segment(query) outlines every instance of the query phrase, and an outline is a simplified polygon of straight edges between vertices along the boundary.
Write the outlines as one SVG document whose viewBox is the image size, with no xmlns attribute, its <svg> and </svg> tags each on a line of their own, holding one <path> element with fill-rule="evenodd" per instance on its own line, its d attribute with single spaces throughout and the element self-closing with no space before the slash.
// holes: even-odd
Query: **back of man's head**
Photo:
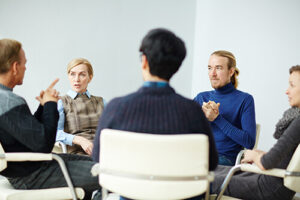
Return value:
<svg viewBox="0 0 300 200">
<path fill-rule="evenodd" d="M 163 79 L 168 80 L 177 72 L 183 61 L 186 55 L 186 50 L 184 42 L 172 32 L 168 30 L 159 28 L 160 29 L 154 29 L 149 31 L 147 35 L 143 39 L 139 51 L 144 55 L 145 55 L 148 61 L 151 75 L 157 76 Z"/>
<path fill-rule="evenodd" d="M 9 71 L 9 70 L 11 66 L 15 61 L 19 61 L 19 54 L 22 47 L 21 43 L 15 40 L 9 39 L 1 39 L 0 42 L 0 74 L 4 74 Z"/>
</svg>

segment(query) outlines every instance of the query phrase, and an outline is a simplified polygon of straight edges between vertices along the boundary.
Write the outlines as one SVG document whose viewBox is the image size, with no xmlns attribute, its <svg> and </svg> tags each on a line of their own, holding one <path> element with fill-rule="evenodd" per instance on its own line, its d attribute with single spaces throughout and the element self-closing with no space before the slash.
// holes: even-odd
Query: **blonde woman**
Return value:
<svg viewBox="0 0 300 200">
<path fill-rule="evenodd" d="M 91 155 L 93 147 L 93 141 L 99 117 L 102 113 L 104 106 L 103 98 L 91 95 L 87 89 L 88 85 L 93 77 L 93 68 L 89 61 L 83 58 L 74 58 L 68 65 L 67 69 L 68 77 L 70 82 L 71 88 L 67 93 L 67 95 L 60 97 L 62 98 L 58 102 L 59 119 L 56 140 L 68 145 L 67 147 L 68 153 L 83 154 Z"/>
</svg>

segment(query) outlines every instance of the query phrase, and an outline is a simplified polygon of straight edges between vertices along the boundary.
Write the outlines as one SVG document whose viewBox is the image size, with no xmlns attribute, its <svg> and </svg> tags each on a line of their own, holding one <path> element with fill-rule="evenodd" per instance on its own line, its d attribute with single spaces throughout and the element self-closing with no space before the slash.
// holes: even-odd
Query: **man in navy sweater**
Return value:
<svg viewBox="0 0 300 200">
<path fill-rule="evenodd" d="M 93 159 L 98 162 L 99 160 L 99 152 L 100 148 L 99 141 L 101 130 L 106 128 L 156 134 L 173 134 L 200 133 L 208 135 L 209 139 L 209 170 L 216 169 L 218 158 L 213 136 L 208 122 L 200 106 L 196 102 L 178 95 L 173 88 L 169 85 L 169 81 L 179 68 L 186 55 L 186 50 L 184 42 L 173 33 L 164 29 L 153 29 L 144 38 L 140 47 L 141 57 L 141 65 L 144 84 L 138 91 L 123 97 L 113 99 L 106 107 L 100 119 L 94 142 Z"/>
<path fill-rule="evenodd" d="M 216 143 L 216 145 L 219 155 L 219 164 L 224 165 L 234 165 L 236 157 L 239 151 L 244 147 L 248 149 L 252 149 L 255 143 L 256 131 L 254 100 L 250 94 L 240 91 L 236 89 L 238 84 L 237 79 L 239 72 L 236 66 L 236 61 L 234 56 L 231 52 L 225 51 L 217 51 L 212 53 L 209 60 L 208 68 L 208 72 L 212 87 L 216 90 L 203 92 L 200 93 L 193 99 L 201 105 L 204 112 L 211 125 Z"/>
</svg>

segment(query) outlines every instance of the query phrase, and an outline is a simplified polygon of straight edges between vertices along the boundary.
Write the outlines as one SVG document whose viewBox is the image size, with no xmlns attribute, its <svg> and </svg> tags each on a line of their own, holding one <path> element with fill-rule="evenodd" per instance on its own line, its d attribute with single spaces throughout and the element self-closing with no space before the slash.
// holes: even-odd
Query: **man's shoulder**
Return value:
<svg viewBox="0 0 300 200">
<path fill-rule="evenodd" d="M 15 107 L 25 104 L 26 104 L 26 102 L 23 98 L 16 94 L 10 91 L 8 91 L 0 90 L 0 97 L 1 95 L 0 102 L 0 115 L 7 112 Z"/>
<path fill-rule="evenodd" d="M 209 91 L 204 91 L 199 93 L 195 96 L 194 101 L 198 101 L 196 102 L 202 101 L 208 98 L 212 95 L 213 91 L 213 90 Z"/>
<path fill-rule="evenodd" d="M 244 99 L 253 100 L 253 96 L 249 93 L 239 90 L 235 90 L 236 95 L 237 94 Z"/>
<path fill-rule="evenodd" d="M 195 110 L 200 109 L 202 111 L 201 107 L 199 103 L 200 102 L 195 101 L 195 99 L 193 100 L 189 98 L 188 98 L 176 93 L 175 95 L 176 97 L 179 102 L 177 105 L 179 105 L 179 106 L 189 110 L 192 110 L 197 111 Z"/>
<path fill-rule="evenodd" d="M 132 92 L 134 93 L 126 94 L 128 95 L 113 98 L 108 104 L 107 106 L 115 106 L 121 104 L 126 104 L 130 103 L 129 104 L 133 103 L 135 99 L 139 96 L 141 96 L 137 93 L 139 92 Z"/>
</svg>

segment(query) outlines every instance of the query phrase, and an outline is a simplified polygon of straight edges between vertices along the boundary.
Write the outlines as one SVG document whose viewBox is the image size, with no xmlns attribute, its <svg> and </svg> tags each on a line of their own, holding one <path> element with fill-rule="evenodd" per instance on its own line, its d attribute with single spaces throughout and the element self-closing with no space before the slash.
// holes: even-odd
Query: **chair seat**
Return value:
<svg viewBox="0 0 300 200">
<path fill-rule="evenodd" d="M 14 189 L 11 185 L 6 178 L 1 177 L 0 180 L 0 191 L 1 189 L 0 196 L 0 200 L 21 200 L 19 199 L 26 200 L 44 200 L 65 199 L 72 199 L 72 196 L 68 187 L 55 188 L 49 189 L 42 189 L 26 190 L 22 190 Z M 84 195 L 84 191 L 80 188 L 75 188 L 77 196 L 79 199 L 83 199 Z"/>
</svg>

